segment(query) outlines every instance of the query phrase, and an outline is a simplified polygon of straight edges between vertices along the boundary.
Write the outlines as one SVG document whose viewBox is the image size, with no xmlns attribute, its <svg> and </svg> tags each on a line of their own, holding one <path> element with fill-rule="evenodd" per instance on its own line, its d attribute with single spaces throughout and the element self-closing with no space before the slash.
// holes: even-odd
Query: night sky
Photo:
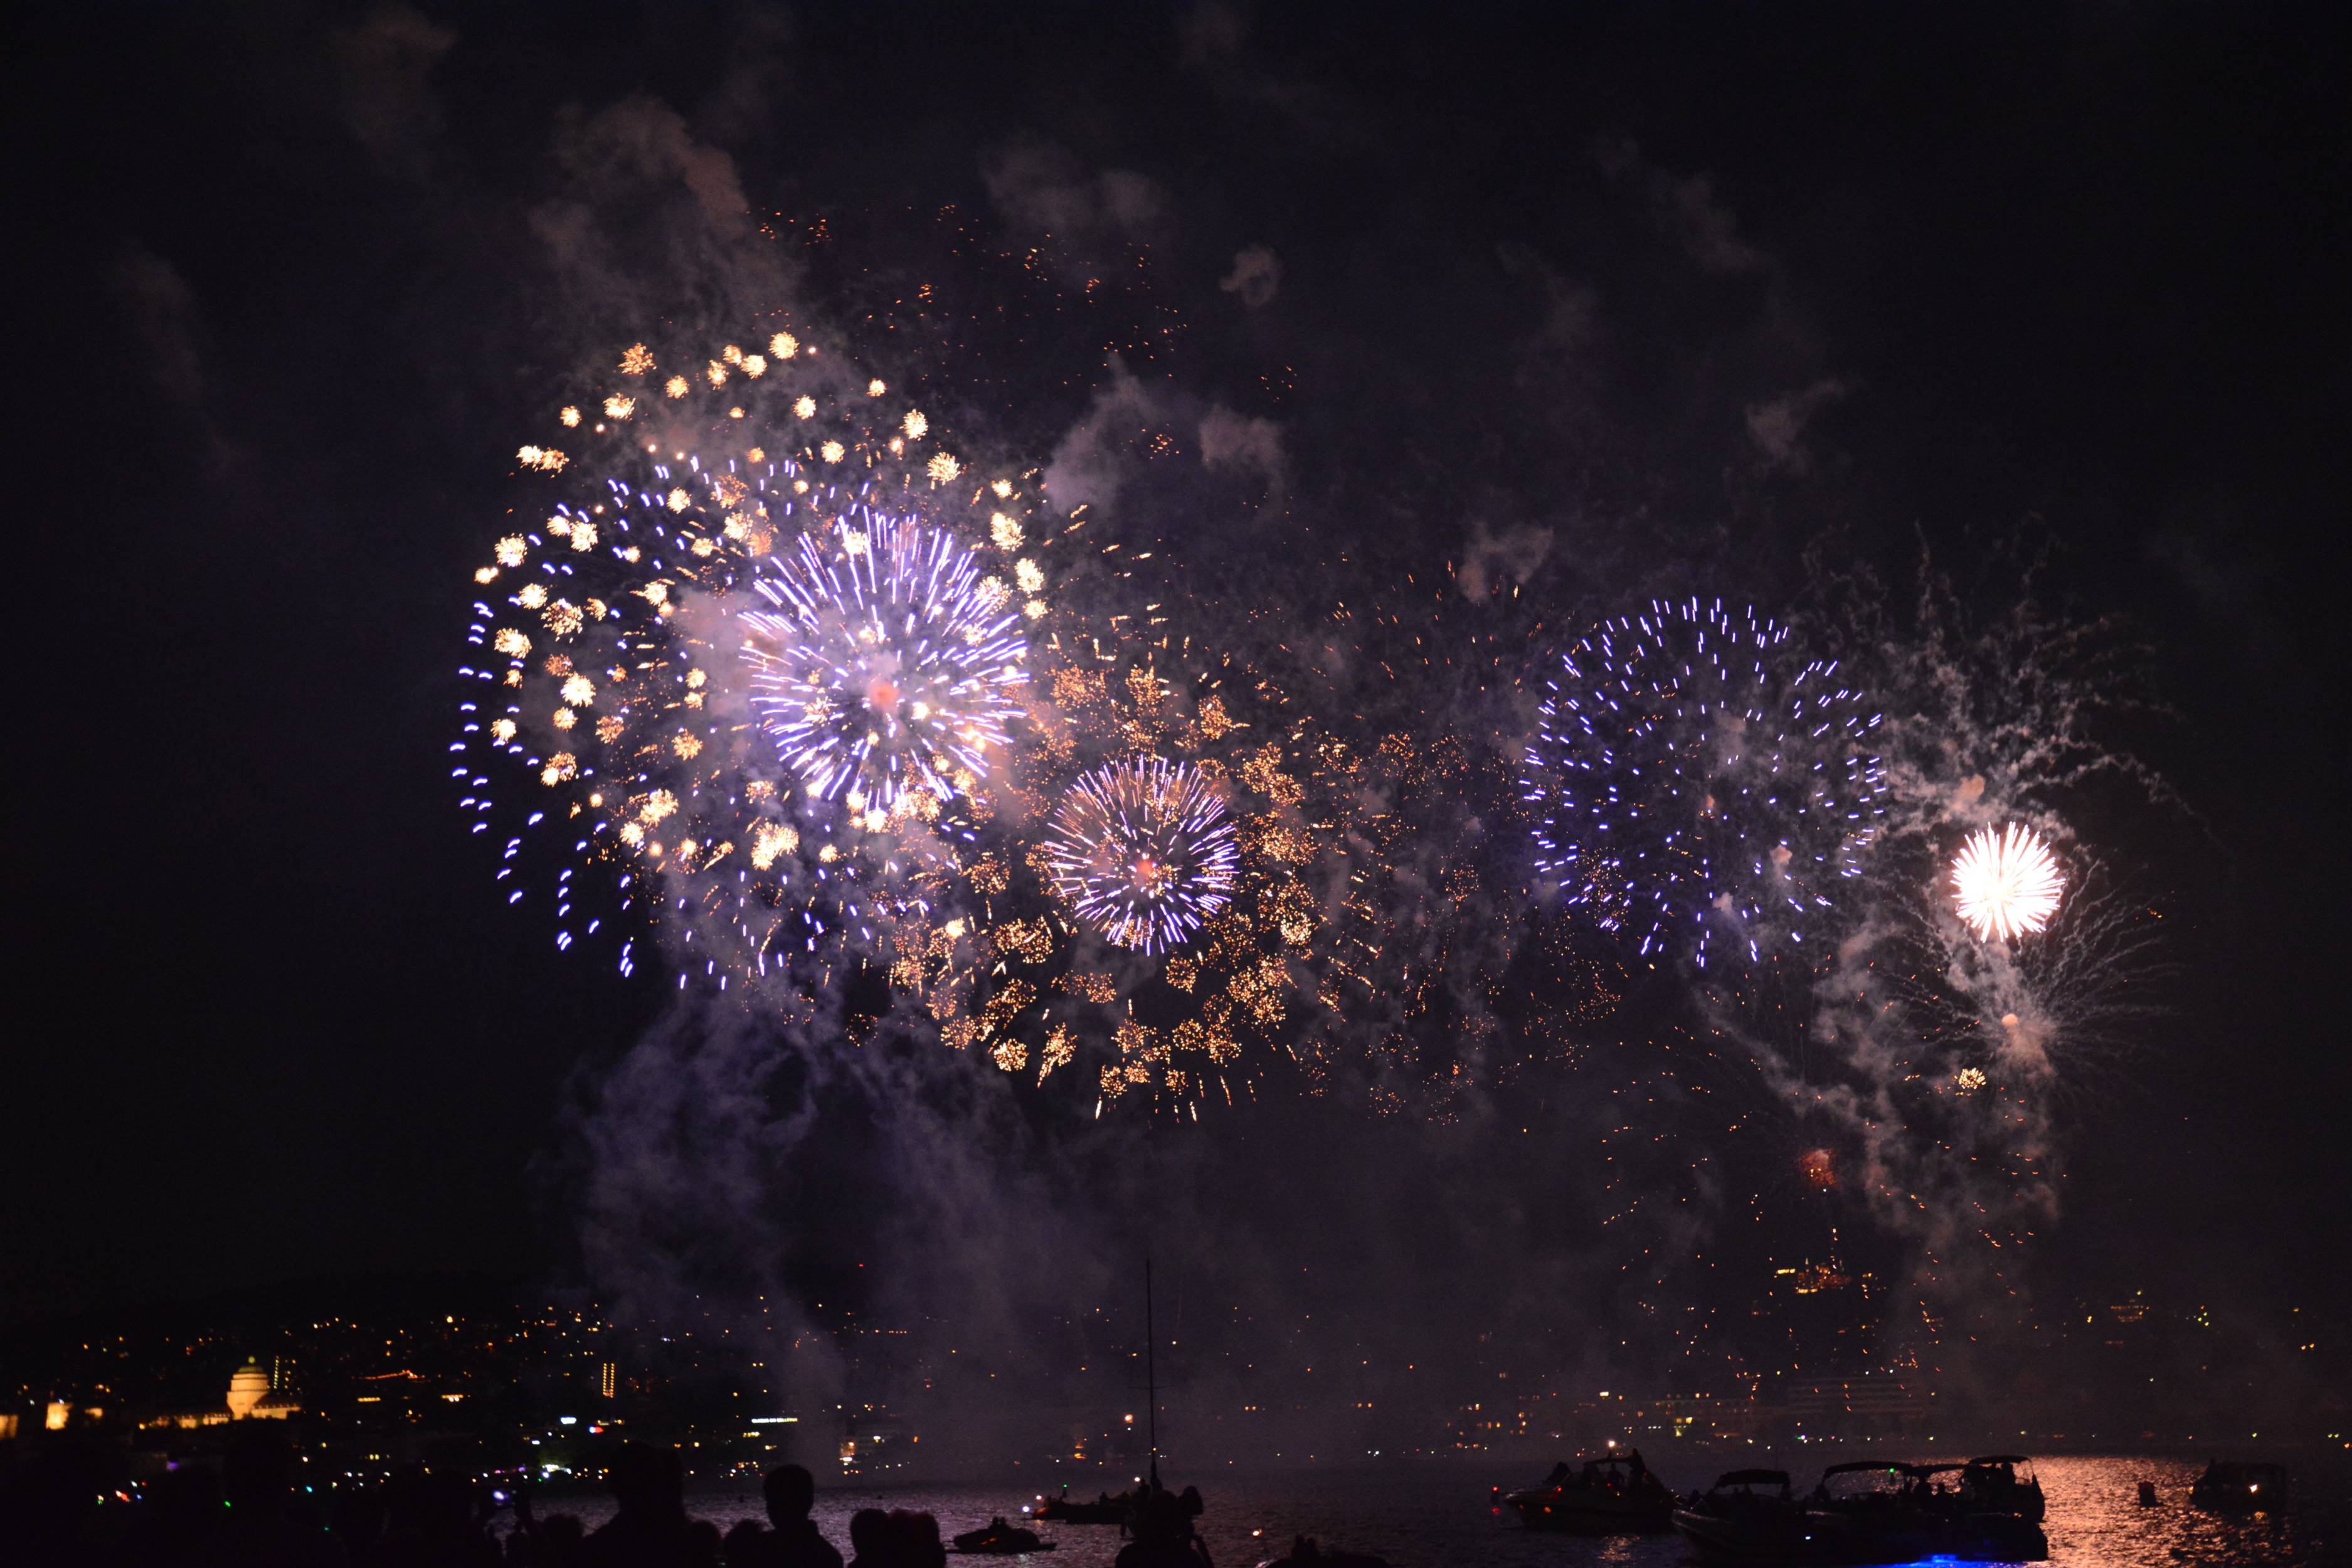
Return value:
<svg viewBox="0 0 2352 1568">
<path fill-rule="evenodd" d="M 17 49 L 13 534 L 20 541 L 14 1024 L 0 1052 L 0 1322 L 335 1271 L 461 1269 L 576 1280 L 577 1106 L 662 1014 L 659 976 L 624 980 L 506 908 L 446 788 L 471 573 L 520 492 L 514 461 L 585 365 L 647 331 L 787 307 L 956 410 L 960 428 L 1042 467 L 1118 395 L 1182 437 L 1215 407 L 1279 427 L 1264 493 L 1242 499 L 1172 462 L 1129 483 L 1110 525 L 1162 546 L 1210 629 L 1232 605 L 1299 616 L 1477 559 L 1559 603 L 1554 626 L 1678 587 L 1793 604 L 1816 544 L 1906 582 L 1925 548 L 1948 568 L 2048 548 L 2047 601 L 2149 647 L 2148 700 L 2107 736 L 2168 780 L 2174 804 L 2115 796 L 2077 824 L 2167 917 L 2154 1014 L 2057 1100 L 2069 1176 L 2035 1283 L 2051 1300 L 2135 1290 L 2341 1315 L 2352 1279 L 2344 972 L 2341 543 L 2352 479 L 2352 149 L 2346 24 L 2325 8 L 2167 5 L 1371 7 L 316 6 L 101 8 L 42 19 Z M 1366 1134 L 1305 1116 L 1256 1178 L 1349 1230 L 1386 1223 L 1328 1195 Z M 838 1231 L 784 1272 L 813 1289 L 866 1259 Z M 924 283 L 939 291 L 931 341 L 903 304 Z"/>
</svg>

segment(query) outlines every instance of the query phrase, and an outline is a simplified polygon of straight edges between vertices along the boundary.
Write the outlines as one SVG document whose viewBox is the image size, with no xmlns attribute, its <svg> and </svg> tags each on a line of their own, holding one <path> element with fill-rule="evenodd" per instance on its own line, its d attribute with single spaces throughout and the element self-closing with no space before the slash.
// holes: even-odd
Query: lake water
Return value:
<svg viewBox="0 0 2352 1568">
<path fill-rule="evenodd" d="M 1199 1524 L 1219 1568 L 1244 1568 L 1283 1553 L 1296 1534 L 1313 1535 L 1325 1545 L 1377 1553 L 1396 1568 L 1493 1564 L 1496 1568 L 1680 1568 L 1687 1557 L 1679 1537 L 1582 1538 L 1529 1532 L 1491 1512 L 1486 1488 L 1494 1480 L 1529 1485 L 1536 1478 L 1449 1468 L 1341 1473 L 1296 1472 L 1259 1479 L 1201 1477 L 1209 1507 Z M 2056 1457 L 2036 1460 L 2048 1502 L 2051 1562 L 2064 1568 L 2174 1568 L 2205 1564 L 2274 1568 L 2352 1563 L 2352 1467 L 2333 1459 L 2294 1463 L 2297 1506 L 2284 1521 L 2227 1521 L 2189 1508 L 2188 1493 L 2203 1463 L 2126 1457 Z M 825 1491 L 815 1511 L 821 1529 L 846 1552 L 848 1517 L 861 1507 L 903 1508 L 933 1513 L 946 1536 L 983 1525 L 997 1512 L 1013 1519 L 1026 1496 L 1018 1487 L 932 1486 Z M 1046 1524 L 1036 1527 L 1058 1550 L 1009 1560 L 1050 1568 L 1108 1568 L 1121 1542 L 1116 1528 Z M 695 1495 L 691 1510 L 725 1529 L 742 1517 L 762 1518 L 756 1490 Z M 1661 1468 L 1663 1479 L 1681 1490 L 1712 1480 L 1712 1467 Z M 542 1507 L 578 1514 L 593 1528 L 610 1510 L 584 1500 Z M 2161 1506 L 2144 1509 L 2136 1500 L 2141 1479 L 2158 1483 Z"/>
</svg>

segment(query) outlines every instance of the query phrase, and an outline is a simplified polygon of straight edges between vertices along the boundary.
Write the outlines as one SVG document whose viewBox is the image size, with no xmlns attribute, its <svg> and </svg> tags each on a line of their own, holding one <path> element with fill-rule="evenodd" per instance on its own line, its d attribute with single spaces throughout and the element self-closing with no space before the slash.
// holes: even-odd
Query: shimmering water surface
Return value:
<svg viewBox="0 0 2352 1568">
<path fill-rule="evenodd" d="M 1296 1534 L 1313 1535 L 1325 1544 L 1380 1554 L 1396 1568 L 1486 1563 L 1509 1568 L 1678 1568 L 1688 1557 L 1676 1535 L 1599 1539 L 1531 1533 L 1491 1512 L 1486 1487 L 1495 1481 L 1521 1486 L 1538 1478 L 1452 1468 L 1335 1474 L 1307 1472 L 1247 1479 L 1200 1477 L 1210 1507 L 1199 1524 L 1219 1568 L 1243 1568 L 1281 1554 Z M 2187 1496 L 2202 1463 L 2123 1457 L 2064 1457 L 2036 1460 L 2048 1502 L 2051 1562 L 2064 1568 L 2179 1568 L 2183 1564 L 2263 1565 L 2352 1564 L 2352 1467 L 2328 1459 L 2294 1461 L 2298 1504 L 2284 1520 L 2224 1521 L 2189 1508 Z M 1018 1487 L 943 1486 L 825 1492 L 815 1515 L 828 1536 L 845 1549 L 849 1514 L 865 1507 L 912 1509 L 935 1514 L 946 1536 L 983 1525 L 996 1512 L 1014 1518 L 1024 1495 Z M 1116 1528 L 1038 1525 L 1055 1552 L 1004 1560 L 1055 1568 L 1108 1568 L 1121 1543 Z M 755 1491 L 698 1494 L 692 1511 L 725 1528 L 744 1517 L 762 1518 Z M 1663 1478 L 1681 1490 L 1706 1484 L 1724 1464 L 1659 1465 Z M 545 1505 L 597 1523 L 609 1510 L 592 1502 Z M 2141 1479 L 2158 1484 L 2160 1506 L 2143 1508 L 2136 1500 Z M 1819 1467 L 1809 1463 L 1798 1472 L 1800 1485 L 1810 1485 Z M 1092 1496 L 1096 1487 L 1073 1485 L 1073 1495 Z"/>
</svg>

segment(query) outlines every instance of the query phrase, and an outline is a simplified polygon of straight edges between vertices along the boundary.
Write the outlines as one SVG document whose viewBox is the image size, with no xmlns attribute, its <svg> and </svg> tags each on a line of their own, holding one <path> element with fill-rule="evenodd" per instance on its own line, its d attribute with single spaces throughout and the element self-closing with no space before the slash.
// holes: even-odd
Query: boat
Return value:
<svg viewBox="0 0 2352 1568">
<path fill-rule="evenodd" d="M 1151 1262 L 1147 1256 L 1144 1268 L 1146 1333 L 1148 1470 L 1132 1490 L 1114 1495 L 1104 1491 L 1093 1501 L 1069 1499 L 1066 1484 L 1060 1497 L 1041 1497 L 1022 1510 L 1034 1519 L 1069 1524 L 1116 1525 L 1125 1530 L 1134 1530 L 1148 1508 L 1160 1506 L 1157 1500 L 1167 1499 L 1166 1506 L 1186 1521 L 1201 1517 L 1205 1506 L 1198 1487 L 1188 1485 L 1179 1493 L 1171 1493 L 1161 1485 L 1157 1435 L 1156 1325 L 1154 1316 Z"/>
<path fill-rule="evenodd" d="M 1940 1552 L 1967 1561 L 2016 1563 L 2046 1561 L 2049 1555 L 2048 1539 L 2038 1522 L 2013 1514 L 1992 1512 L 1959 1513 L 1944 1521 Z"/>
<path fill-rule="evenodd" d="M 1105 1492 L 1093 1501 L 1069 1499 L 1066 1491 L 1061 1497 L 1042 1499 L 1033 1507 L 1033 1516 L 1039 1520 L 1075 1524 L 1101 1525 L 1124 1525 L 1140 1504 L 1144 1494 L 1140 1490 L 1115 1495 Z"/>
<path fill-rule="evenodd" d="M 1665 1531 L 1674 1527 L 1675 1496 L 1648 1469 L 1637 1449 L 1616 1450 L 1583 1459 L 1579 1468 L 1563 1460 L 1539 1486 L 1508 1493 L 1494 1489 L 1494 1508 L 1513 1510 L 1528 1528 L 1585 1533 L 1631 1533 Z"/>
<path fill-rule="evenodd" d="M 1801 1560 L 1850 1564 L 1909 1563 L 1942 1552 L 1944 1518 L 1930 1504 L 1927 1476 L 1921 1467 L 1902 1461 L 1862 1460 L 1828 1467 L 1806 1505 L 1807 1522 Z"/>
<path fill-rule="evenodd" d="M 1795 1568 L 1860 1568 L 1864 1565 L 1908 1563 L 1931 1557 L 1972 1561 L 2037 1562 L 2048 1558 L 2048 1542 L 2038 1524 L 2015 1513 L 1977 1510 L 1967 1495 L 1967 1464 L 1924 1466 L 1892 1460 L 1864 1460 L 1830 1467 L 1809 1498 L 1791 1498 L 1785 1471 L 1739 1470 L 1719 1478 L 1711 1492 L 1675 1510 L 1675 1524 L 1701 1558 L 1715 1561 L 1780 1563 Z M 1949 1487 L 1937 1481 L 1938 1474 L 1955 1477 Z"/>
<path fill-rule="evenodd" d="M 2006 1514 L 2039 1525 L 2046 1515 L 2046 1500 L 2029 1458 L 2017 1455 L 1991 1455 L 1968 1460 L 1960 1474 L 1959 1497 L 1968 1512 Z"/>
<path fill-rule="evenodd" d="M 1935 1478 L 1956 1467 L 1916 1465 L 1899 1461 L 1866 1460 L 1829 1467 L 1807 1506 L 1808 1537 L 1801 1555 L 1804 1560 L 1849 1564 L 1905 1563 L 1933 1555 L 1973 1561 L 2036 1562 L 2048 1559 L 2048 1541 L 2035 1520 L 1979 1507 L 1968 1487 L 1974 1461 L 1959 1466 L 1959 1485 L 1947 1490 Z M 2013 1493 L 1988 1492 L 2021 1508 L 2032 1505 Z"/>
<path fill-rule="evenodd" d="M 2039 1525 L 2047 1507 L 2029 1460 L 2021 1456 L 1996 1456 L 1983 1458 L 1915 1467 L 1917 1481 L 1929 1508 L 1953 1518 L 1981 1514 L 2007 1517 Z"/>
<path fill-rule="evenodd" d="M 1260 1562 L 1255 1568 L 1389 1568 L 1386 1560 L 1374 1555 L 1339 1549 L 1324 1551 L 1315 1538 L 1297 1536 L 1288 1552 L 1284 1557 Z"/>
<path fill-rule="evenodd" d="M 1673 1523 L 1698 1555 L 1710 1558 L 1787 1562 L 1801 1556 L 1809 1533 L 1804 1507 L 1790 1496 L 1789 1474 L 1781 1470 L 1741 1469 L 1719 1476 L 1709 1491 L 1673 1511 Z"/>
<path fill-rule="evenodd" d="M 989 1525 L 982 1529 L 957 1534 L 952 1539 L 956 1552 L 964 1554 L 1015 1554 L 1055 1550 L 1055 1543 L 1043 1542 L 1034 1531 L 1010 1523 L 1001 1515 L 993 1518 Z"/>
<path fill-rule="evenodd" d="M 2194 1506 L 2211 1512 L 2273 1512 L 2284 1510 L 2291 1500 L 2292 1474 L 2281 1464 L 2213 1460 L 2193 1488 L 2189 1498 Z"/>
</svg>

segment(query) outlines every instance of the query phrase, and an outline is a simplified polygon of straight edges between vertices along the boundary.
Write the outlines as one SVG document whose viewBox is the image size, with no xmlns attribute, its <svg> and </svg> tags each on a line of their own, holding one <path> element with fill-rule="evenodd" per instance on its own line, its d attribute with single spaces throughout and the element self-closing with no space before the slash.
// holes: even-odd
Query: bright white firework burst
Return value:
<svg viewBox="0 0 2352 1568">
<path fill-rule="evenodd" d="M 1870 741 L 1882 720 L 1860 693 L 1839 683 L 1835 661 L 1794 662 L 1786 630 L 1750 608 L 1736 615 L 1695 599 L 1604 622 L 1566 654 L 1540 709 L 1539 731 L 1528 752 L 1524 796 L 1537 810 L 1538 870 L 1559 879 L 1569 902 L 1592 909 L 1603 927 L 1638 940 L 1642 954 L 1687 943 L 1703 967 L 1718 924 L 1757 961 L 1764 942 L 1782 932 L 1801 942 L 1804 927 L 1831 910 L 1831 881 L 1858 874 L 1857 858 L 1884 809 L 1885 771 Z"/>
<path fill-rule="evenodd" d="M 782 760 L 817 797 L 856 796 L 852 808 L 888 814 L 916 790 L 944 803 L 988 773 L 987 750 L 1005 744 L 1025 688 L 1025 644 L 1007 586 L 984 574 L 976 554 L 943 531 L 859 505 L 836 521 L 827 550 L 804 533 L 793 558 L 771 561 L 752 586 L 772 608 L 744 613 L 744 657 L 751 668 L 750 700 Z"/>
<path fill-rule="evenodd" d="M 1181 945 L 1229 903 L 1239 863 L 1236 834 L 1220 796 L 1202 774 L 1183 764 L 1150 756 L 1112 763 L 1079 777 L 1071 786 L 1053 820 L 1045 843 L 1053 889 L 1085 921 L 1115 943 L 1150 953 Z"/>
<path fill-rule="evenodd" d="M 2048 924 L 2064 889 L 2064 878 L 2047 843 L 2032 827 L 2014 824 L 2000 829 L 1984 828 L 1970 836 L 1950 866 L 1953 895 L 1959 917 L 1980 937 L 2011 939 L 2037 932 Z"/>
</svg>

